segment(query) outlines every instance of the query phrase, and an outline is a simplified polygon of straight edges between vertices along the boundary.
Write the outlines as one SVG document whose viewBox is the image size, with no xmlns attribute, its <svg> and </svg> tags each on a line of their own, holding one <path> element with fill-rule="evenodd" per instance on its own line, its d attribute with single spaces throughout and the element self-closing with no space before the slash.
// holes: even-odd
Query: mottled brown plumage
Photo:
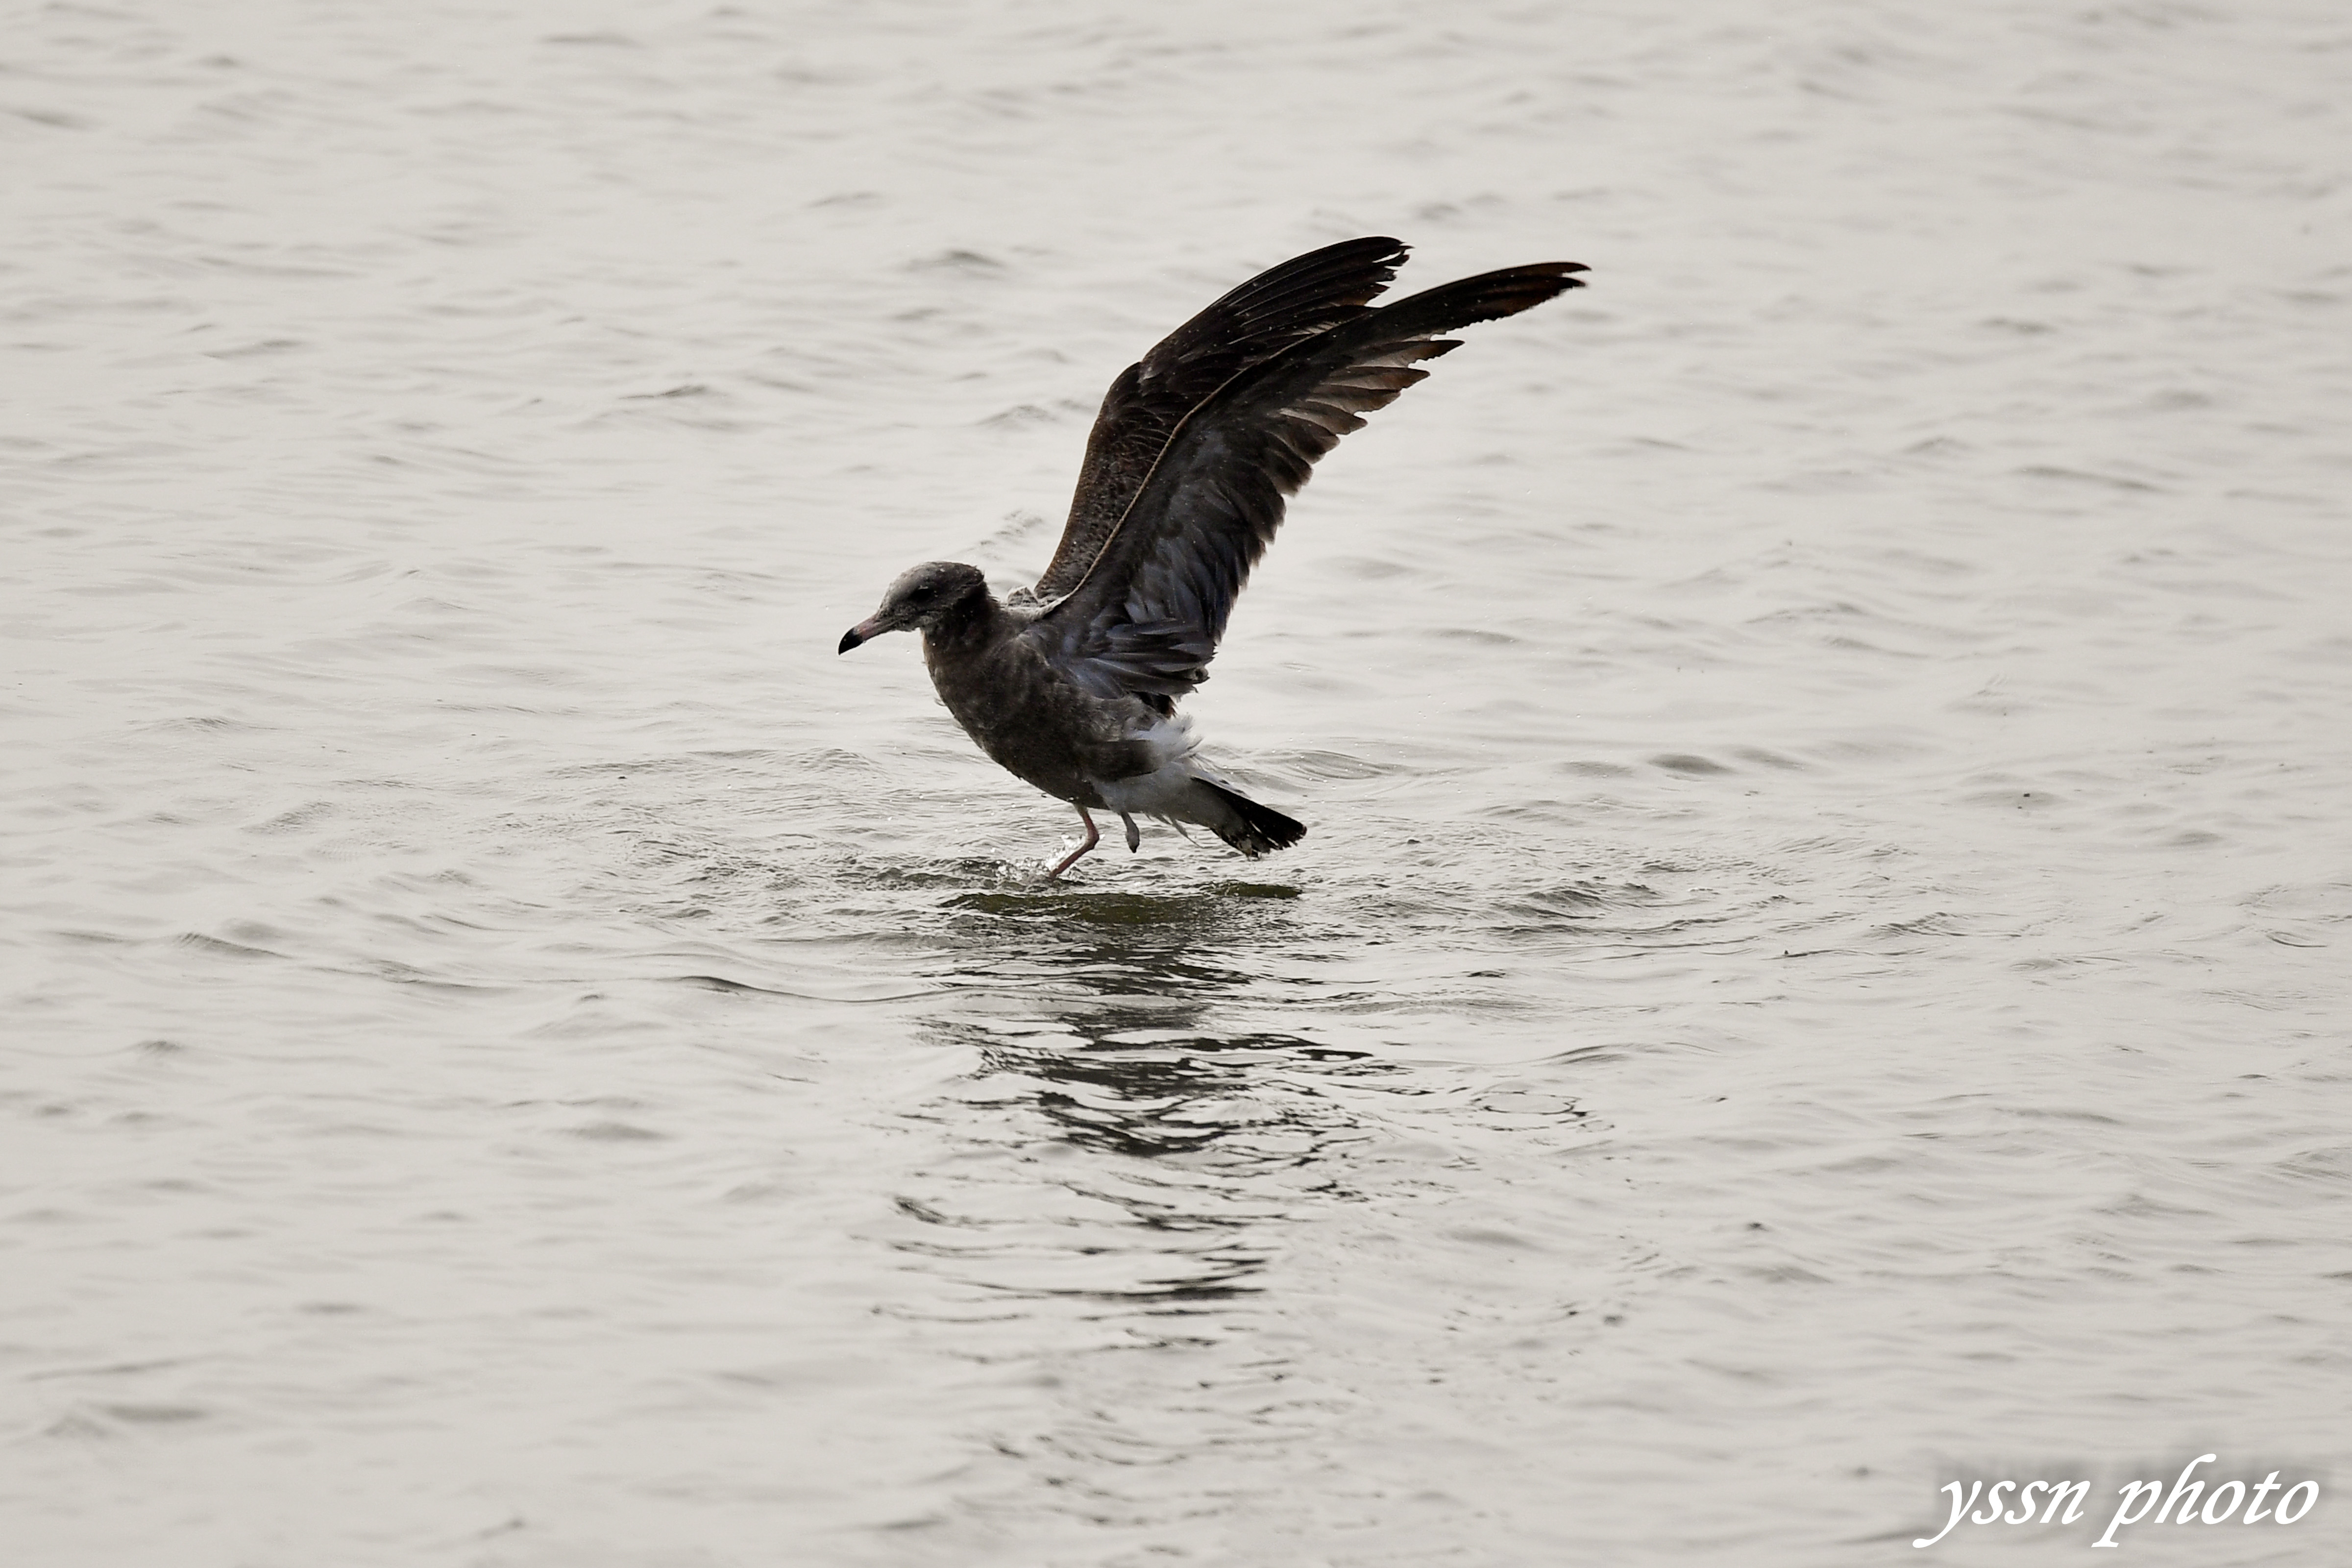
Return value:
<svg viewBox="0 0 2352 1568">
<path fill-rule="evenodd" d="M 1234 792 L 1202 763 L 1174 702 L 1203 679 L 1238 593 L 1317 458 L 1427 373 L 1416 364 L 1459 346 L 1440 333 L 1522 310 L 1578 285 L 1579 263 L 1538 263 L 1461 279 L 1381 309 L 1369 308 L 1405 253 L 1399 242 L 1378 237 L 1331 246 L 1261 274 L 1207 308 L 1114 381 L 1092 433 L 1064 537 L 1039 584 L 997 603 L 976 567 L 929 562 L 894 583 L 877 615 L 844 635 L 842 653 L 887 630 L 919 629 L 935 687 L 952 714 L 989 755 L 1021 778 L 1079 809 L 1087 838 L 1047 875 L 1056 878 L 1098 841 L 1091 809 L 1118 812 L 1135 848 L 1137 814 L 1203 826 L 1251 858 L 1303 837 L 1304 826 Z"/>
<path fill-rule="evenodd" d="M 1367 302 L 1387 287 L 1407 249 L 1394 239 L 1377 237 L 1347 241 L 1302 256 L 1254 278 L 1211 304 L 1114 379 L 1092 427 L 1064 533 L 1055 556 L 1030 594 L 1034 602 L 1055 599 L 1076 586 L 1118 524 L 1180 421 L 1234 374 L 1312 335 L 1362 314 Z"/>
</svg>

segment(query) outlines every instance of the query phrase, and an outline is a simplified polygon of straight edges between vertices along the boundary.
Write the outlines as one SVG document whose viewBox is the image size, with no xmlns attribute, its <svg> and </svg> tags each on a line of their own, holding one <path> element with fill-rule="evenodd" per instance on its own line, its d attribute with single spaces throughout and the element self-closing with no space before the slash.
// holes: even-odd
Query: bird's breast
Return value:
<svg viewBox="0 0 2352 1568">
<path fill-rule="evenodd" d="M 1033 646 L 1018 637 L 999 638 L 979 647 L 925 637 L 925 659 L 936 689 L 953 717 L 985 753 L 1013 773 L 1055 797 L 1089 807 L 1104 805 L 1097 784 L 1129 777 L 1151 766 L 1146 746 L 1130 736 L 1123 704 L 1106 701 L 1085 691 L 1053 668 Z"/>
</svg>

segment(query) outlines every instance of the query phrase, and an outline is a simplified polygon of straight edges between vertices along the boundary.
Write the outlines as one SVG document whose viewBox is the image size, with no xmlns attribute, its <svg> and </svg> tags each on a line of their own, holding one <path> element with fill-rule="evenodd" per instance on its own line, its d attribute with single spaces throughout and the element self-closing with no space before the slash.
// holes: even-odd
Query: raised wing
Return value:
<svg viewBox="0 0 2352 1568">
<path fill-rule="evenodd" d="M 1056 552 L 1033 592 L 1035 600 L 1049 603 L 1076 587 L 1127 510 L 1174 429 L 1186 415 L 1235 374 L 1300 341 L 1359 316 L 1391 279 L 1408 248 L 1394 238 L 1373 237 L 1338 243 L 1294 258 L 1255 277 L 1208 306 L 1115 379 L 1105 397 L 1088 441 L 1067 522 Z"/>
<path fill-rule="evenodd" d="M 1137 694 L 1162 708 L 1202 680 L 1238 592 L 1284 517 L 1286 500 L 1306 482 L 1314 461 L 1427 373 L 1414 365 L 1460 345 L 1438 334 L 1472 323 L 1514 314 L 1580 285 L 1580 264 L 1556 261 L 1514 268 L 1456 281 L 1370 311 L 1309 339 L 1231 380 L 1183 420 L 1080 584 L 1026 629 L 1053 661 L 1097 695 Z"/>
</svg>

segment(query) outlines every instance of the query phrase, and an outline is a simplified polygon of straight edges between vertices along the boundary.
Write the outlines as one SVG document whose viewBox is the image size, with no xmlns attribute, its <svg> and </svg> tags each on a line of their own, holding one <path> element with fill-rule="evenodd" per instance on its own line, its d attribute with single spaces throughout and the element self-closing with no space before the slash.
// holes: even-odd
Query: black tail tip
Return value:
<svg viewBox="0 0 2352 1568">
<path fill-rule="evenodd" d="M 1266 852 L 1291 847 L 1306 836 L 1306 826 L 1298 821 L 1229 789 L 1201 781 L 1233 808 L 1238 820 L 1235 825 L 1215 828 L 1223 840 L 1252 859 Z"/>
</svg>

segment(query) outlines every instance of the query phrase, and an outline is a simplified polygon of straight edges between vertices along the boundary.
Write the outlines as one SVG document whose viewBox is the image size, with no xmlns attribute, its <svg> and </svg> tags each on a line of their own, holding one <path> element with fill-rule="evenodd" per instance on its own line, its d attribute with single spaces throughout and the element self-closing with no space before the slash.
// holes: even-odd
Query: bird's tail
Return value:
<svg viewBox="0 0 2352 1568">
<path fill-rule="evenodd" d="M 1188 818 L 1211 828 L 1225 843 L 1250 858 L 1291 846 L 1306 836 L 1306 826 L 1283 814 L 1219 784 L 1195 775 L 1187 793 Z"/>
</svg>

